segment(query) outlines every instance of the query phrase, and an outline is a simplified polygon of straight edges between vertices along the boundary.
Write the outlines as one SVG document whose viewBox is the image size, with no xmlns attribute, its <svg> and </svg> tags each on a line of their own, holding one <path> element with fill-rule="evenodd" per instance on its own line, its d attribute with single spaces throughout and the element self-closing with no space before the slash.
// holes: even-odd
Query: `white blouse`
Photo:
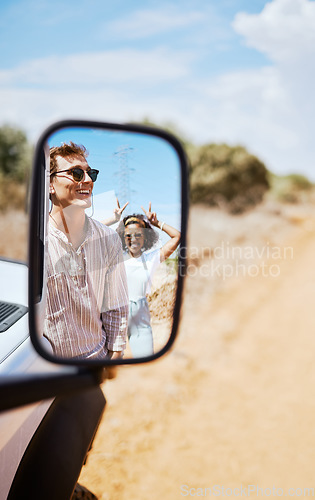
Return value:
<svg viewBox="0 0 315 500">
<path fill-rule="evenodd" d="M 125 254 L 124 259 L 126 271 L 128 287 L 129 297 L 130 300 L 137 300 L 146 296 L 151 290 L 152 280 L 154 274 L 160 264 L 160 249 L 158 248 L 151 251 L 143 252 L 141 256 L 136 258 L 130 257 L 130 254 Z"/>
</svg>

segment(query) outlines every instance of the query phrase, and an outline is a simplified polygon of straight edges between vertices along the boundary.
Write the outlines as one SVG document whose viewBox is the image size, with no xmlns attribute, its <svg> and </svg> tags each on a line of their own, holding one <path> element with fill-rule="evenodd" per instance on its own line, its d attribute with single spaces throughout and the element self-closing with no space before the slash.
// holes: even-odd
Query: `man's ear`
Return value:
<svg viewBox="0 0 315 500">
<path fill-rule="evenodd" d="M 49 192 L 50 194 L 54 194 L 55 193 L 55 189 L 53 185 L 51 183 L 49 187 Z"/>
</svg>

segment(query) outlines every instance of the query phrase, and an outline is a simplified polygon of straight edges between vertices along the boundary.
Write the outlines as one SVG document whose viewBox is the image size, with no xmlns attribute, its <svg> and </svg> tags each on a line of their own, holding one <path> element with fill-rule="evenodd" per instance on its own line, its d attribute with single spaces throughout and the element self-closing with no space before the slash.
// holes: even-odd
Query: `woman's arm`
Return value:
<svg viewBox="0 0 315 500">
<path fill-rule="evenodd" d="M 181 233 L 176 229 L 168 224 L 164 222 L 162 222 L 162 223 L 158 221 L 158 227 L 163 231 L 170 236 L 171 239 L 163 245 L 163 246 L 160 250 L 160 261 L 162 262 L 168 258 L 176 249 L 178 246 L 180 241 Z"/>
<path fill-rule="evenodd" d="M 181 235 L 180 231 L 179 231 L 170 225 L 165 222 L 160 222 L 157 217 L 156 213 L 151 211 L 151 201 L 149 204 L 149 210 L 147 211 L 142 207 L 141 207 L 148 219 L 151 225 L 156 227 L 163 231 L 170 236 L 170 240 L 164 244 L 160 250 L 160 262 L 163 262 L 165 260 L 175 251 L 179 244 Z"/>
</svg>

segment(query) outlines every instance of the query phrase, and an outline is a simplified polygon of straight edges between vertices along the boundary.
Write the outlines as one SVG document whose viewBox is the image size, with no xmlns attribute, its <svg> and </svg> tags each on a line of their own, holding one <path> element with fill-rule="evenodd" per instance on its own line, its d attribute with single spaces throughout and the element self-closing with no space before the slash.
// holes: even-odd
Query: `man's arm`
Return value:
<svg viewBox="0 0 315 500">
<path fill-rule="evenodd" d="M 109 356 L 113 359 L 122 356 L 126 347 L 126 343 L 128 324 L 129 302 L 126 273 L 123 258 L 122 248 L 120 239 L 117 233 L 112 233 L 106 244 L 110 245 L 109 253 L 111 257 L 106 275 L 103 306 L 102 311 L 102 317 L 103 327 L 106 333 L 106 347 L 109 352 Z"/>
<path fill-rule="evenodd" d="M 128 323 L 128 316 L 129 308 L 127 305 L 116 309 L 112 309 L 108 311 L 102 313 L 103 327 L 106 333 L 106 346 L 108 350 L 108 356 L 112 359 L 116 359 L 122 356 L 124 351 L 126 347 L 126 342 Z"/>
</svg>

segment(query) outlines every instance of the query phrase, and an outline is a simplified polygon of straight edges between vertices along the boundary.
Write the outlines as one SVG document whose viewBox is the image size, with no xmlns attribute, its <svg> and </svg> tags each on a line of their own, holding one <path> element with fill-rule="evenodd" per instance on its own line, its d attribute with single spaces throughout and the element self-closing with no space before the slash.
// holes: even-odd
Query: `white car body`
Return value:
<svg viewBox="0 0 315 500">
<path fill-rule="evenodd" d="M 33 435 L 53 400 L 49 400 L 0 413 L 0 500 L 6 499 L 16 472 L 22 457 Z M 30 341 L 28 325 L 28 317 L 27 312 L 5 331 L 0 332 L 0 378 L 5 378 L 24 373 L 46 373 L 57 369 L 54 365 L 45 361 L 37 354 Z M 0 260 L 0 301 L 27 306 L 27 294 L 28 270 L 26 264 L 5 260 Z"/>
</svg>

